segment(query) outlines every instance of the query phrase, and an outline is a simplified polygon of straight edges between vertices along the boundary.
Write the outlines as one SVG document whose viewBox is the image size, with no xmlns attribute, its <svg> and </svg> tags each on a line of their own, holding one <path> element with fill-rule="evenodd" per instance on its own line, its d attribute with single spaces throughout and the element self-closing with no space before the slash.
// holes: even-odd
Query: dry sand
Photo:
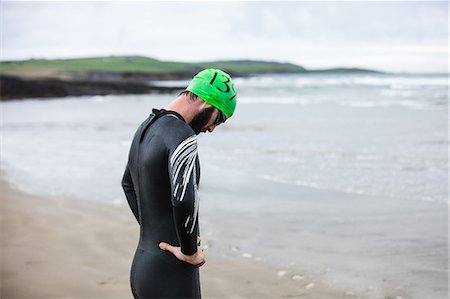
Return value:
<svg viewBox="0 0 450 299">
<path fill-rule="evenodd" d="M 139 228 L 127 206 L 119 207 L 94 202 L 63 198 L 47 198 L 29 194 L 16 190 L 1 180 L 1 299 L 80 298 L 132 298 L 129 283 L 129 271 L 138 237 Z M 251 260 L 207 256 L 207 263 L 201 268 L 202 298 L 300 298 L 321 299 L 362 298 L 342 291 L 334 290 L 306 278 L 294 280 L 289 272 L 279 278 L 278 269 L 273 269 Z"/>
</svg>

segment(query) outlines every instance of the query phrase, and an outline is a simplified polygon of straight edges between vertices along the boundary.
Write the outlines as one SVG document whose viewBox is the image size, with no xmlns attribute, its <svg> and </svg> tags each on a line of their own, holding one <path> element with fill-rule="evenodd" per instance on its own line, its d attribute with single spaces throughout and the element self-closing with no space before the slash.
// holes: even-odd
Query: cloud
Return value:
<svg viewBox="0 0 450 299">
<path fill-rule="evenodd" d="M 446 2 L 6 2 L 2 2 L 2 60 L 12 59 L 70 57 L 106 55 L 144 55 L 169 60 L 201 61 L 219 59 L 260 59 L 295 62 L 310 67 L 356 66 L 398 70 L 430 71 L 447 69 L 448 15 Z M 405 62 L 405 57 L 412 59 Z"/>
</svg>

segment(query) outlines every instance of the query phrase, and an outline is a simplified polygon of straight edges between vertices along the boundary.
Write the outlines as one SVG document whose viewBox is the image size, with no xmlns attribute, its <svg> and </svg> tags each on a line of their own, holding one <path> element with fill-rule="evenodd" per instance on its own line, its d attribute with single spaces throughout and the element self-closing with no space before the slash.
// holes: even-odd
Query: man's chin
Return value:
<svg viewBox="0 0 450 299">
<path fill-rule="evenodd" d="M 191 127 L 194 131 L 196 135 L 199 135 L 201 133 L 206 133 L 207 131 L 207 129 L 205 128 L 201 128 L 201 129 L 197 127 L 198 128 L 196 128 L 192 126 Z"/>
<path fill-rule="evenodd" d="M 195 134 L 198 135 L 201 133 L 206 133 L 207 132 L 206 128 L 205 130 L 197 131 L 195 131 Z"/>
</svg>

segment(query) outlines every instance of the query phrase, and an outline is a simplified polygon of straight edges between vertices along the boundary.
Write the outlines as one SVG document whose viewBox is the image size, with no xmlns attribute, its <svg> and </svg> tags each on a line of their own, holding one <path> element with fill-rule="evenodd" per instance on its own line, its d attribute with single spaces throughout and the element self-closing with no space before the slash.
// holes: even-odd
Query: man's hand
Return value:
<svg viewBox="0 0 450 299">
<path fill-rule="evenodd" d="M 204 251 L 202 247 L 198 246 L 197 251 L 195 254 L 191 255 L 186 255 L 181 252 L 181 248 L 176 246 L 173 246 L 169 244 L 164 242 L 160 242 L 159 245 L 160 249 L 171 252 L 175 257 L 181 261 L 183 261 L 197 267 L 201 267 L 206 262 L 205 257 Z M 198 241 L 198 245 L 200 245 L 201 238 L 199 236 L 197 240 Z"/>
</svg>

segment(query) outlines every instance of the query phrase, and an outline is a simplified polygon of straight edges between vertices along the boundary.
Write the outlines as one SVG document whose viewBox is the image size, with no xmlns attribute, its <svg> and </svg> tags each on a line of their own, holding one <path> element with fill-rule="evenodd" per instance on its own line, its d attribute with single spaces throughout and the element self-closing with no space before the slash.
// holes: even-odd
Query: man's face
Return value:
<svg viewBox="0 0 450 299">
<path fill-rule="evenodd" d="M 190 123 L 191 128 L 194 130 L 197 135 L 203 132 L 203 133 L 207 131 L 212 132 L 215 128 L 216 127 L 215 122 L 219 115 L 219 111 L 214 107 L 210 105 L 208 106 L 210 107 L 206 107 L 196 115 Z"/>
</svg>

